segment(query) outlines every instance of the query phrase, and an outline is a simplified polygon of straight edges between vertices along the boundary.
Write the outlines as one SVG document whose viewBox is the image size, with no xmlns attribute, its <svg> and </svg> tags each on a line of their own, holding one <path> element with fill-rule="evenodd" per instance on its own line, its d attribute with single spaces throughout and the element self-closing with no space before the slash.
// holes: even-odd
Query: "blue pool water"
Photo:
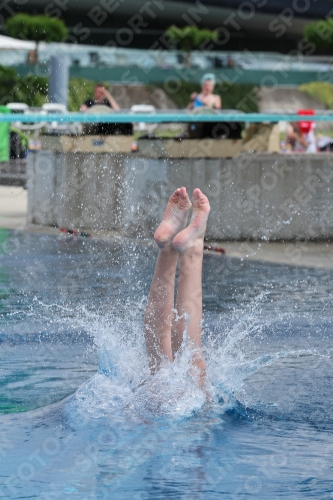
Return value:
<svg viewBox="0 0 333 500">
<path fill-rule="evenodd" d="M 7 231 L 1 230 L 0 239 L 0 498 L 153 500 L 180 499 L 333 499 L 333 450 L 332 271 L 248 262 L 222 256 L 204 255 L 204 342 L 208 371 L 208 387 L 212 401 L 210 406 L 188 374 L 188 355 L 186 347 L 172 366 L 166 367 L 153 379 L 149 379 L 142 330 L 143 314 L 156 254 L 154 247 L 141 243 L 79 239 Z M 147 376 L 148 383 L 140 385 Z"/>
</svg>

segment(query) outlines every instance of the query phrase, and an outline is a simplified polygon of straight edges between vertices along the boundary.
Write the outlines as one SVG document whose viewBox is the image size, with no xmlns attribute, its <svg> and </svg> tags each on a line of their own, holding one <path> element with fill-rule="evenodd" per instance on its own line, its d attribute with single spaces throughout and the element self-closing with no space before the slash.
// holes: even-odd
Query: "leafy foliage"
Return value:
<svg viewBox="0 0 333 500">
<path fill-rule="evenodd" d="M 6 104 L 9 102 L 22 102 L 27 104 L 30 106 L 40 106 L 46 102 L 47 102 L 47 97 L 48 87 L 47 78 L 35 76 L 36 75 L 27 75 L 20 78 L 13 68 L 0 66 L 0 104 Z"/>
<path fill-rule="evenodd" d="M 316 47 L 321 48 L 328 48 L 333 47 L 333 19 L 327 19 L 314 22 L 307 24 L 304 28 L 304 36 L 308 42 L 314 43 Z"/>
<path fill-rule="evenodd" d="M 38 15 L 32 16 L 25 13 L 19 13 L 7 19 L 5 23 L 5 30 L 8 35 L 18 39 L 31 40 L 38 42 L 42 41 L 49 42 L 59 42 L 64 40 L 68 34 L 68 29 L 62 20 L 44 15 Z"/>
<path fill-rule="evenodd" d="M 252 83 L 240 84 L 235 84 L 217 83 L 215 87 L 214 93 L 221 95 L 222 105 L 223 109 L 235 109 L 246 112 L 258 112 L 259 108 L 259 98 L 257 94 L 257 89 Z M 155 86 L 163 89 L 166 93 L 175 103 L 181 110 L 186 107 L 190 101 L 190 95 L 194 92 L 200 92 L 200 86 L 197 84 L 183 81 L 181 87 L 174 90 L 170 89 L 170 85 L 166 86 L 162 83 L 157 83 Z"/>
<path fill-rule="evenodd" d="M 71 78 L 69 83 L 68 98 L 68 107 L 69 111 L 78 111 L 83 102 L 88 98 L 93 97 L 93 93 L 96 82 L 94 81 L 81 78 Z M 108 88 L 108 84 L 106 82 L 104 87 Z"/>
<path fill-rule="evenodd" d="M 182 28 L 172 25 L 167 29 L 165 34 L 170 40 L 178 45 L 180 49 L 186 52 L 190 52 L 194 48 L 199 46 L 205 41 L 212 41 L 216 42 L 218 39 L 218 30 L 200 29 L 195 25 L 190 26 L 186 26 Z"/>
<path fill-rule="evenodd" d="M 19 77 L 13 68 L 0 66 L 0 104 L 6 104 L 9 102 L 22 102 L 32 106 L 38 107 L 47 102 L 48 92 L 48 79 L 44 77 L 40 77 L 33 75 L 27 75 L 23 77 Z M 218 83 L 215 88 L 215 93 L 220 94 L 222 101 L 222 107 L 225 109 L 236 109 L 247 112 L 258 112 L 258 103 L 257 88 L 252 84 L 234 84 Z M 92 97 L 95 84 L 94 81 L 81 78 L 71 78 L 69 82 L 68 101 L 68 109 L 71 111 L 78 111 L 81 105 L 88 97 Z M 163 89 L 169 97 L 181 109 L 186 107 L 190 100 L 191 92 L 200 92 L 200 85 L 193 83 L 183 81 L 181 87 L 174 90 L 162 83 L 147 86 L 151 91 L 157 87 Z M 301 90 L 307 92 L 317 92 L 315 89 L 321 85 L 324 90 L 318 90 L 318 94 L 333 96 L 333 85 L 325 83 L 317 83 L 302 85 Z M 312 97 L 318 97 L 314 93 Z M 107 82 L 104 86 L 108 87 Z"/>
<path fill-rule="evenodd" d="M 325 105 L 327 109 L 333 109 L 333 84 L 326 82 L 309 82 L 311 83 L 302 84 L 298 89 L 306 94 L 310 97 L 314 98 Z"/>
<path fill-rule="evenodd" d="M 9 102 L 15 100 L 11 97 L 13 89 L 17 82 L 17 74 L 14 68 L 0 66 L 0 104 L 3 105 L 7 104 Z"/>
<path fill-rule="evenodd" d="M 27 75 L 23 77 L 19 77 L 13 68 L 0 66 L 0 104 L 4 105 L 10 102 L 21 102 L 33 107 L 39 107 L 48 101 L 48 79 L 45 77 L 40 77 L 33 75 Z M 81 78 L 71 78 L 69 83 L 68 100 L 68 107 L 69 111 L 78 111 L 81 105 L 89 96 L 93 97 L 93 90 L 95 85 L 94 81 L 88 80 Z"/>
</svg>

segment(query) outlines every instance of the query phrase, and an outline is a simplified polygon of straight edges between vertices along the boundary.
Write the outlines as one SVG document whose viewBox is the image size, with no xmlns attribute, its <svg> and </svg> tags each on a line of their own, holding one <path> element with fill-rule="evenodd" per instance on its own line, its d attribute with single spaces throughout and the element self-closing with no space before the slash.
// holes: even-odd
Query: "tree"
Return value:
<svg viewBox="0 0 333 500">
<path fill-rule="evenodd" d="M 59 42 L 64 40 L 68 34 L 68 29 L 62 20 L 43 15 L 37 15 L 33 16 L 23 13 L 19 13 L 6 20 L 5 25 L 5 30 L 8 35 L 19 39 L 35 41 L 37 45 L 36 50 L 36 61 L 38 61 L 38 45 L 40 41 L 49 42 Z"/>
<path fill-rule="evenodd" d="M 312 22 L 308 24 L 304 27 L 304 36 L 307 41 L 315 44 L 316 48 L 322 48 L 324 49 L 329 48 L 333 48 L 333 19 L 328 19 L 326 20 L 321 20 L 316 22 Z"/>
<path fill-rule="evenodd" d="M 4 105 L 10 102 L 22 102 L 27 104 L 30 106 L 34 106 L 38 107 L 47 102 L 48 86 L 47 78 L 33 75 L 32 74 L 21 77 L 18 76 L 14 68 L 6 67 L 0 65 L 0 104 Z"/>
<path fill-rule="evenodd" d="M 199 47 L 203 42 L 207 41 L 211 41 L 216 42 L 219 36 L 217 30 L 200 29 L 195 25 L 190 26 L 186 26 L 182 28 L 172 25 L 166 30 L 166 34 L 171 41 L 177 44 L 180 49 L 181 50 L 189 54 L 194 48 Z M 189 56 L 185 60 L 185 64 L 189 64 Z"/>
<path fill-rule="evenodd" d="M 0 65 L 0 105 L 5 105 L 11 102 L 20 102 L 28 104 L 29 106 L 40 107 L 47 102 L 48 94 L 48 77 L 41 77 L 31 74 L 20 77 L 14 68 L 10 67 L 5 67 Z M 81 105 L 88 95 L 92 95 L 96 82 L 81 78 L 70 78 L 68 100 L 68 107 L 69 111 L 78 111 Z M 108 82 L 102 82 L 107 88 Z"/>
</svg>

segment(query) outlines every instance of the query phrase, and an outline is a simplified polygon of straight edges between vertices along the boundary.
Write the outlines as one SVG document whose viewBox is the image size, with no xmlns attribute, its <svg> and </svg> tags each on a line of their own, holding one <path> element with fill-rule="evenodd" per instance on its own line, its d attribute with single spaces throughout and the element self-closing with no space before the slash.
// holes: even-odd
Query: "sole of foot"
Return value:
<svg viewBox="0 0 333 500">
<path fill-rule="evenodd" d="M 154 238 L 157 244 L 161 248 L 172 247 L 172 241 L 176 234 L 183 230 L 186 226 L 188 215 L 192 205 L 185 187 L 177 188 L 169 199 L 167 205 L 162 221 L 160 225 L 155 232 Z"/>
<path fill-rule="evenodd" d="M 177 234 L 172 241 L 173 248 L 179 253 L 183 253 L 191 249 L 197 249 L 202 250 L 204 237 L 209 213 L 210 211 L 210 206 L 208 198 L 203 194 L 199 188 L 196 188 L 193 192 L 193 211 L 190 223 L 188 227 Z"/>
</svg>

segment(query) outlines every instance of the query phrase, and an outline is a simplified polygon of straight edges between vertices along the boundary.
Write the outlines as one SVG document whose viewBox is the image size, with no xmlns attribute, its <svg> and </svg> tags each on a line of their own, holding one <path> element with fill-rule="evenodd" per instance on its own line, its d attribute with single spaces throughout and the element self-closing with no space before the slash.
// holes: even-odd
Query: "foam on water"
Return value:
<svg viewBox="0 0 333 500">
<path fill-rule="evenodd" d="M 94 337 L 98 352 L 99 368 L 98 373 L 91 379 L 80 387 L 71 402 L 72 407 L 78 411 L 93 418 L 114 414 L 126 410 L 128 418 L 151 420 L 160 416 L 168 416 L 172 419 L 179 419 L 186 418 L 202 407 L 205 401 L 205 394 L 198 386 L 194 376 L 191 361 L 193 349 L 189 346 L 185 336 L 184 345 L 173 363 L 166 362 L 154 377 L 150 375 L 143 333 L 143 318 L 144 302 L 128 304 L 129 314 L 112 313 L 108 315 L 100 315 L 86 312 L 86 316 L 84 321 L 85 327 Z M 79 324 L 82 326 L 82 316 Z"/>
<path fill-rule="evenodd" d="M 294 313 L 279 311 L 276 315 L 268 314 L 266 307 L 271 299 L 269 292 L 261 292 L 243 307 L 237 307 L 226 315 L 221 313 L 207 314 L 203 333 L 204 355 L 207 366 L 207 384 L 204 392 L 199 388 L 191 363 L 193 352 L 185 331 L 183 344 L 173 363 L 166 362 L 154 377 L 150 375 L 143 331 L 143 318 L 146 301 L 145 295 L 135 302 L 130 298 L 115 302 L 107 311 L 80 305 L 75 307 L 67 305 L 47 304 L 35 299 L 27 315 L 33 323 L 34 335 L 26 334 L 28 339 L 38 341 L 50 338 L 52 327 L 56 330 L 55 340 L 60 342 L 63 334 L 65 343 L 82 338 L 92 339 L 98 354 L 98 372 L 78 388 L 66 405 L 68 413 L 78 422 L 90 419 L 109 418 L 130 419 L 139 423 L 152 421 L 162 418 L 177 421 L 188 418 L 202 410 L 218 413 L 234 410 L 243 413 L 242 405 L 254 408 L 246 393 L 245 382 L 252 375 L 282 359 L 292 359 L 307 355 L 311 357 L 330 357 L 332 352 L 325 348 L 296 349 L 276 347 L 262 353 L 260 345 L 277 325 L 291 324 L 293 330 L 298 316 Z M 36 334 L 36 321 L 43 325 L 47 332 Z M 205 405 L 208 391 L 210 400 L 209 409 Z"/>
<path fill-rule="evenodd" d="M 227 321 L 223 314 L 216 315 L 214 325 L 206 326 L 203 337 L 204 341 L 204 354 L 207 366 L 207 376 L 206 393 L 200 389 L 191 364 L 193 348 L 188 341 L 185 330 L 183 344 L 173 363 L 166 362 L 154 376 L 150 376 L 143 332 L 143 317 L 146 301 L 144 297 L 138 302 L 127 300 L 125 304 L 114 306 L 108 313 L 89 310 L 81 306 L 75 310 L 57 305 L 47 306 L 39 302 L 41 308 L 45 307 L 53 318 L 52 322 L 59 324 L 68 324 L 69 318 L 74 329 L 92 337 L 97 348 L 99 367 L 98 372 L 86 382 L 80 386 L 67 405 L 68 412 L 79 421 L 88 419 L 109 418 L 130 419 L 139 423 L 150 422 L 163 417 L 175 421 L 190 417 L 205 407 L 207 390 L 210 398 L 209 411 L 220 413 L 232 410 L 241 411 L 237 398 L 242 394 L 242 403 L 247 404 L 243 386 L 247 378 L 282 358 L 296 358 L 303 355 L 316 356 L 331 356 L 327 349 L 294 349 L 278 350 L 262 354 L 257 349 L 259 339 L 263 339 L 272 325 L 278 322 L 293 321 L 293 313 L 281 313 L 277 316 L 263 315 L 263 307 L 269 296 L 262 292 L 244 307 L 235 309 Z"/>
</svg>

